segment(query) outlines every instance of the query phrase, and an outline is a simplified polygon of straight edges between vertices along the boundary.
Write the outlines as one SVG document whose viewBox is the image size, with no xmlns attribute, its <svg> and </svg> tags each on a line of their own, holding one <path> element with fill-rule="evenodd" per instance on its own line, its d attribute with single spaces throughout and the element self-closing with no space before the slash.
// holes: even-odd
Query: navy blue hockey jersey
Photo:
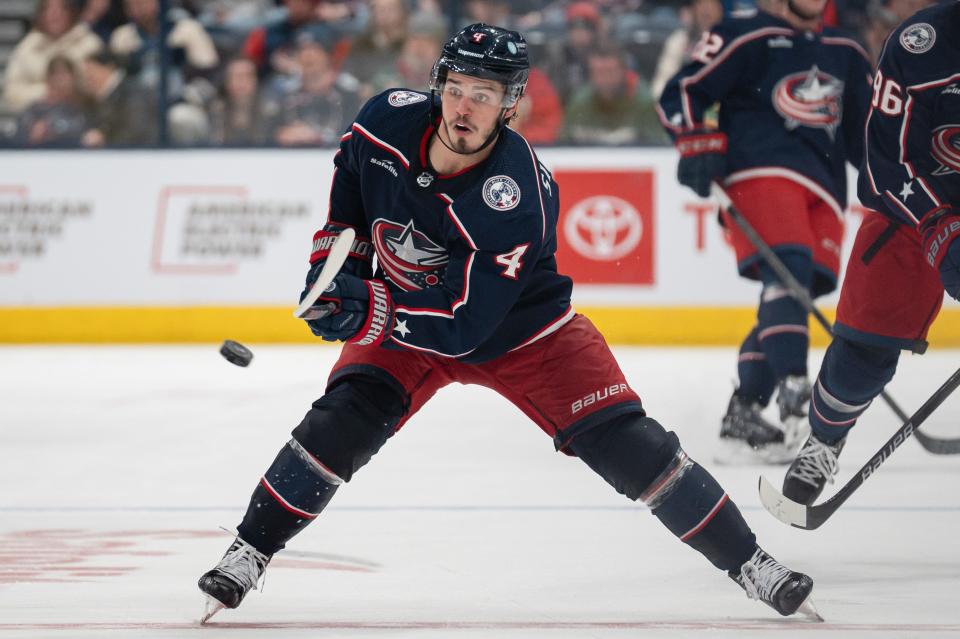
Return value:
<svg viewBox="0 0 960 639">
<path fill-rule="evenodd" d="M 692 53 L 693 59 L 669 82 L 660 99 L 660 113 L 664 125 L 673 136 L 703 126 L 705 112 L 714 104 L 720 102 L 719 127 L 728 137 L 726 184 L 756 177 L 779 176 L 798 182 L 825 200 L 839 215 L 847 206 L 846 160 L 859 167 L 863 146 L 863 128 L 869 101 L 872 71 L 865 51 L 855 42 L 826 26 L 821 33 L 797 31 L 787 21 L 761 11 L 747 18 L 728 18 L 705 34 Z"/>
<path fill-rule="evenodd" d="M 454 175 L 437 175 L 427 164 L 427 146 L 435 125 L 430 120 L 430 95 L 396 88 L 370 99 L 341 140 L 331 192 L 329 223 L 354 227 L 359 237 L 371 240 L 377 259 L 377 275 L 387 282 L 396 306 L 396 325 L 385 347 L 414 350 L 474 362 L 485 361 L 549 335 L 574 316 L 570 303 L 572 280 L 557 273 L 555 254 L 559 187 L 522 136 L 506 127 L 486 160 Z"/>
<path fill-rule="evenodd" d="M 885 45 L 878 68 L 867 127 L 865 160 L 859 179 L 859 197 L 864 204 L 904 223 L 914 226 L 928 213 L 943 206 L 960 206 L 960 3 L 955 2 L 922 10 L 906 21 L 891 34 Z"/>
</svg>

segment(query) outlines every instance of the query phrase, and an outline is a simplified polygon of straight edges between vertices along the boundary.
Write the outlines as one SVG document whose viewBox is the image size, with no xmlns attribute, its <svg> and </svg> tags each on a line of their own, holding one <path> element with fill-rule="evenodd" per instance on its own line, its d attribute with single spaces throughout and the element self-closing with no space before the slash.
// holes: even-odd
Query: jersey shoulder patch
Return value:
<svg viewBox="0 0 960 639">
<path fill-rule="evenodd" d="M 426 94 L 419 92 L 403 89 L 395 89 L 390 91 L 387 97 L 388 104 L 393 107 L 402 107 L 426 101 L 428 97 Z"/>
<path fill-rule="evenodd" d="M 905 27 L 901 32 L 899 38 L 899 43 L 901 47 L 910 53 L 915 54 L 922 54 L 932 49 L 936 41 L 937 34 L 933 26 L 924 22 L 919 22 Z"/>
</svg>

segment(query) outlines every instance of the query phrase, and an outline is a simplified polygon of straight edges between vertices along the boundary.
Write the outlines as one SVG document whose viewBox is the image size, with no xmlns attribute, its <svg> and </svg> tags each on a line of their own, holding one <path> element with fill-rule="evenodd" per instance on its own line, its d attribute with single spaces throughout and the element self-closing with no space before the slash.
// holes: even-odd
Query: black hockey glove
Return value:
<svg viewBox="0 0 960 639">
<path fill-rule="evenodd" d="M 676 137 L 676 146 L 681 156 L 678 165 L 678 181 L 691 189 L 701 197 L 709 197 L 711 184 L 725 175 L 725 155 L 727 148 L 727 136 L 722 132 L 697 129 Z"/>
<path fill-rule="evenodd" d="M 945 207 L 936 210 L 924 217 L 920 227 L 924 256 L 929 265 L 939 271 L 940 278 L 946 292 L 955 299 L 960 299 L 960 240 L 960 211 L 952 207 Z"/>
<path fill-rule="evenodd" d="M 329 313 L 321 317 L 306 318 L 307 323 L 313 333 L 326 341 L 342 341 L 362 345 L 378 345 L 384 341 L 392 331 L 394 323 L 394 305 L 386 284 L 380 280 L 364 280 L 350 274 L 341 272 L 315 302 L 314 308 L 327 306 Z"/>
</svg>

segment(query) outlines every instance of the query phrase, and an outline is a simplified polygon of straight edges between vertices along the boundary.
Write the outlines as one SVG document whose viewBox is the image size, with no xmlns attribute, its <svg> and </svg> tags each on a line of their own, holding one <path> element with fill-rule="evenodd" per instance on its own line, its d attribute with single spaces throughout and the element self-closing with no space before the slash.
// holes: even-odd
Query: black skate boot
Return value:
<svg viewBox="0 0 960 639">
<path fill-rule="evenodd" d="M 807 409 L 811 395 L 811 384 L 805 376 L 797 375 L 791 375 L 782 379 L 778 385 L 777 404 L 784 433 L 784 442 L 788 448 L 795 449 L 809 433 L 809 424 L 807 418 Z"/>
<path fill-rule="evenodd" d="M 818 439 L 815 434 L 811 433 L 788 470 L 783 483 L 783 495 L 801 504 L 812 505 L 823 490 L 827 482 L 832 483 L 838 471 L 838 457 L 845 444 L 845 438 L 831 445 Z"/>
<path fill-rule="evenodd" d="M 201 623 L 205 622 L 224 607 L 232 609 L 238 607 L 245 596 L 251 589 L 255 589 L 272 557 L 259 552 L 251 545 L 237 537 L 215 568 L 204 574 L 198 581 L 198 586 L 207 596 L 207 605 Z"/>
<path fill-rule="evenodd" d="M 739 572 L 732 571 L 727 574 L 744 589 L 750 599 L 759 599 L 785 617 L 799 612 L 820 621 L 824 620 L 817 612 L 810 597 L 813 587 L 813 580 L 807 575 L 792 571 L 778 562 L 762 549 L 758 547 L 749 561 L 743 564 Z"/>
<path fill-rule="evenodd" d="M 792 453 L 784 448 L 784 432 L 763 418 L 761 413 L 762 407 L 757 403 L 741 397 L 735 391 L 729 402 L 726 414 L 722 417 L 720 436 L 722 449 L 715 459 L 720 464 L 752 463 L 787 463 L 793 459 Z"/>
</svg>

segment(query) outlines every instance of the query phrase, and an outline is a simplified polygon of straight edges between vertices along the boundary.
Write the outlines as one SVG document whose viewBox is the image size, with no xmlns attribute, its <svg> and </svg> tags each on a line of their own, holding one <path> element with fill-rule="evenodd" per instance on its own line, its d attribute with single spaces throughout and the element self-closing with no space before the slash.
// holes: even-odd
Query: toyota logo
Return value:
<svg viewBox="0 0 960 639">
<path fill-rule="evenodd" d="M 640 213 L 629 202 L 613 196 L 600 195 L 590 197 L 578 202 L 569 210 L 564 223 L 564 234 L 567 241 L 578 253 L 588 258 L 600 261 L 614 261 L 631 253 L 638 245 L 643 234 L 643 225 Z"/>
</svg>

